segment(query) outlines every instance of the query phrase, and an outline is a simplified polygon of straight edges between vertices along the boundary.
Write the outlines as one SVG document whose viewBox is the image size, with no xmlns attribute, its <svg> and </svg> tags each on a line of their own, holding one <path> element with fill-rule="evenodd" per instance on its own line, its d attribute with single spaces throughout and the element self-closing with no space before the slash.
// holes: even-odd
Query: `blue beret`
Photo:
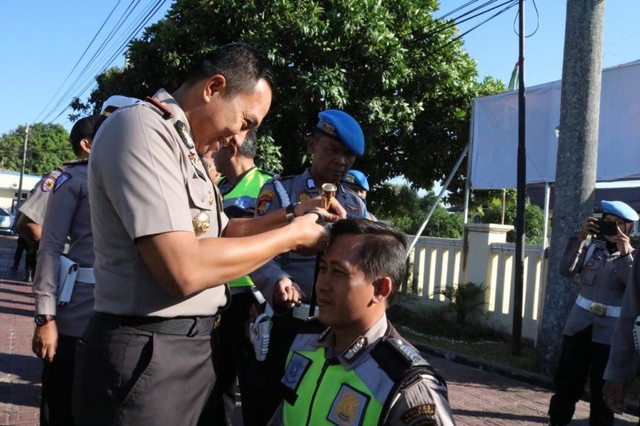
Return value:
<svg viewBox="0 0 640 426">
<path fill-rule="evenodd" d="M 639 217 L 636 211 L 626 203 L 619 201 L 609 201 L 603 200 L 601 202 L 602 212 L 605 214 L 609 214 L 617 216 L 627 221 L 631 221 L 632 222 L 637 221 Z"/>
<path fill-rule="evenodd" d="M 361 127 L 355 119 L 345 112 L 340 110 L 326 110 L 319 113 L 319 121 L 317 125 L 318 129 L 327 135 L 341 142 L 356 155 L 362 155 L 364 152 L 365 142 L 363 133 Z"/>
<path fill-rule="evenodd" d="M 342 181 L 346 183 L 361 187 L 363 189 L 366 191 L 369 191 L 369 185 L 366 176 L 360 171 L 351 169 L 343 178 Z"/>
</svg>

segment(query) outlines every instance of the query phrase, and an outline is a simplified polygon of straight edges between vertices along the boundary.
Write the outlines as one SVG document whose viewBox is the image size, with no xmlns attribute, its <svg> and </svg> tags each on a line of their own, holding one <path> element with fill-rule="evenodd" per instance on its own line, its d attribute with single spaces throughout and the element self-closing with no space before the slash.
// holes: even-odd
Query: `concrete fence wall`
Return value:
<svg viewBox="0 0 640 426">
<path fill-rule="evenodd" d="M 483 312 L 478 318 L 484 325 L 511 335 L 513 319 L 513 295 L 515 266 L 514 262 L 515 244 L 506 243 L 506 233 L 514 228 L 506 225 L 484 224 L 469 224 L 465 226 L 464 238 L 460 240 L 428 237 L 420 237 L 411 256 L 412 266 L 408 288 L 402 290 L 422 297 L 426 306 L 435 307 L 450 303 L 440 292 L 447 287 L 467 283 L 483 284 L 487 287 Z M 546 263 L 541 246 L 525 246 L 525 255 L 523 289 L 522 337 L 535 343 L 544 295 L 546 272 Z"/>
</svg>

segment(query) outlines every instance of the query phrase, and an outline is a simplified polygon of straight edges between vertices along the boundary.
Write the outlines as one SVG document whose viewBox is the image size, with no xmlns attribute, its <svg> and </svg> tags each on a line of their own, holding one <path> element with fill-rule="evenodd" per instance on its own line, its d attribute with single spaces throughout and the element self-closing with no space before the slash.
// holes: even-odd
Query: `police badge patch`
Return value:
<svg viewBox="0 0 640 426">
<path fill-rule="evenodd" d="M 50 175 L 42 182 L 41 187 L 41 191 L 44 192 L 48 192 L 52 190 L 54 186 L 56 179 L 56 177 Z"/>
<path fill-rule="evenodd" d="M 327 420 L 336 425 L 344 426 L 351 425 L 362 425 L 370 397 L 365 394 L 346 384 L 342 384 L 327 416 Z"/>
<path fill-rule="evenodd" d="M 296 392 L 304 375 L 310 366 L 312 362 L 309 358 L 307 358 L 296 352 L 295 351 L 286 367 L 285 373 L 282 379 L 282 383 L 291 390 Z"/>
<path fill-rule="evenodd" d="M 274 191 L 268 190 L 264 190 L 259 196 L 257 205 L 256 209 L 259 216 L 266 214 L 270 207 L 276 195 Z"/>
</svg>

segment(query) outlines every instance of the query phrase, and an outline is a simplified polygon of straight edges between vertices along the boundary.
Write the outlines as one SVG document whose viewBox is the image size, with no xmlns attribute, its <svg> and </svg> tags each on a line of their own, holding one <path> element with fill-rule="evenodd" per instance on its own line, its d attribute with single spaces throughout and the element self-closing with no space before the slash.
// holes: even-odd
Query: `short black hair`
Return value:
<svg viewBox="0 0 640 426">
<path fill-rule="evenodd" d="M 330 237 L 329 246 L 341 235 L 355 235 L 361 237 L 355 249 L 355 257 L 358 261 L 360 267 L 367 279 L 374 281 L 382 277 L 387 276 L 391 278 L 394 290 L 403 282 L 406 272 L 406 263 L 408 243 L 405 234 L 384 223 L 361 218 L 350 218 L 336 221 L 330 229 Z"/>
<path fill-rule="evenodd" d="M 227 79 L 227 96 L 234 96 L 241 92 L 251 91 L 259 79 L 265 79 L 273 91 L 274 89 L 274 75 L 272 67 L 264 53 L 252 46 L 242 43 L 231 43 L 217 48 L 200 59 L 188 74 L 185 83 L 193 84 L 216 74 L 222 74 Z"/>
<path fill-rule="evenodd" d="M 91 141 L 93 140 L 94 132 L 100 116 L 98 115 L 93 115 L 91 116 L 85 117 L 77 121 L 72 128 L 69 138 L 74 152 L 77 157 L 82 153 L 81 142 L 84 139 Z"/>
</svg>

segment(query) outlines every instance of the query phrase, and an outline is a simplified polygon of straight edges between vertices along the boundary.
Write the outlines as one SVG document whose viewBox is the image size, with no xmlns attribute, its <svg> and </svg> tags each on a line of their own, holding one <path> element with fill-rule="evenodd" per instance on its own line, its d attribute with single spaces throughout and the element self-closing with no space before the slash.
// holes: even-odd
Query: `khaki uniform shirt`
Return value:
<svg viewBox="0 0 640 426">
<path fill-rule="evenodd" d="M 33 189 L 24 203 L 20 206 L 19 211 L 30 219 L 35 223 L 39 225 L 43 224 L 47 206 L 48 199 L 57 178 L 64 169 L 58 168 L 43 176 Z"/>
<path fill-rule="evenodd" d="M 93 143 L 89 169 L 89 182 L 92 220 L 95 244 L 95 311 L 123 315 L 172 317 L 181 316 L 202 316 L 215 314 L 226 302 L 225 286 L 221 285 L 188 297 L 178 297 L 169 293 L 155 280 L 135 244 L 137 238 L 175 231 L 194 232 L 193 220 L 201 221 L 208 216 L 211 228 L 197 237 L 218 237 L 228 221 L 219 204 L 219 194 L 211 181 L 194 148 L 188 148 L 191 141 L 189 124 L 184 113 L 175 100 L 165 90 L 159 90 L 154 97 L 171 112 L 172 117 L 165 119 L 161 110 L 147 101 L 116 110 L 102 125 Z M 176 122 L 181 122 L 184 127 L 182 134 L 177 129 Z"/>
<path fill-rule="evenodd" d="M 93 311 L 93 284 L 76 281 L 70 302 L 62 307 L 57 306 L 57 293 L 56 289 L 59 277 L 60 257 L 65 250 L 65 245 L 69 240 L 69 246 L 67 256 L 82 268 L 92 268 L 94 260 L 87 181 L 87 161 L 80 161 L 68 165 L 63 173 L 58 176 L 53 188 L 49 193 L 38 255 L 37 267 L 33 285 L 35 297 L 35 313 L 55 315 L 59 334 L 77 337 L 81 336 Z"/>
</svg>

